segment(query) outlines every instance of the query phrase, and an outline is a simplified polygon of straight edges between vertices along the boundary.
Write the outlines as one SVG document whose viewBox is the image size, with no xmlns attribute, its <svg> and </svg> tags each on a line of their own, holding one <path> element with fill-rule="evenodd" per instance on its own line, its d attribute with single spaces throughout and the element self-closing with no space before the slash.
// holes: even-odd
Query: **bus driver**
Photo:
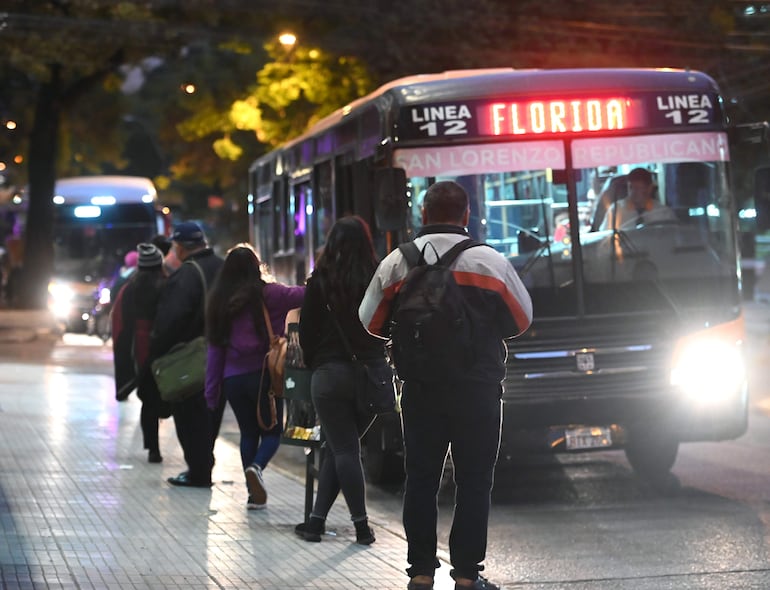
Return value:
<svg viewBox="0 0 770 590">
<path fill-rule="evenodd" d="M 630 229 L 638 225 L 677 220 L 673 211 L 655 198 L 655 187 L 651 173 L 643 168 L 635 168 L 627 175 L 628 191 L 628 196 L 610 205 L 599 229 Z"/>
</svg>

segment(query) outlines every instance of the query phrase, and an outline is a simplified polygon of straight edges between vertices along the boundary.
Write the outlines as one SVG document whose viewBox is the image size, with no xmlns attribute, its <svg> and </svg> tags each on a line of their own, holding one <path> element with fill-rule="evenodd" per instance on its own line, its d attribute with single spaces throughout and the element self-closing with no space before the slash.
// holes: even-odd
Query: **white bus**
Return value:
<svg viewBox="0 0 770 590">
<path fill-rule="evenodd" d="M 54 273 L 49 289 L 49 306 L 59 320 L 65 324 L 68 330 L 79 331 L 86 329 L 96 304 L 107 306 L 109 288 L 122 263 L 126 253 L 135 249 L 138 243 L 149 240 L 157 234 L 169 235 L 170 223 L 168 213 L 159 206 L 156 188 L 150 178 L 123 176 L 84 176 L 58 179 L 55 186 L 54 257 Z"/>
<path fill-rule="evenodd" d="M 549 452 L 575 452 L 622 447 L 636 472 L 656 483 L 666 484 L 681 442 L 734 439 L 747 431 L 748 388 L 742 361 L 744 333 L 735 202 L 730 183 L 730 152 L 723 98 L 714 80 L 701 72 L 661 69 L 522 70 L 502 69 L 451 72 L 398 79 L 318 122 L 309 132 L 255 161 L 251 167 L 249 205 L 253 243 L 281 281 L 302 282 L 312 269 L 332 221 L 350 212 L 363 216 L 370 224 L 381 256 L 420 231 L 422 195 L 433 182 L 452 179 L 464 185 L 471 198 L 470 234 L 500 250 L 517 269 L 533 298 L 534 322 L 526 334 L 508 343 L 501 456 L 515 456 L 521 446 Z M 628 172 L 641 166 L 655 179 L 656 198 L 673 213 L 667 221 L 648 220 L 626 229 L 606 230 L 600 225 L 607 206 L 625 194 Z M 400 424 L 379 419 L 364 440 L 369 477 L 385 477 L 386 465 L 400 466 Z"/>
</svg>

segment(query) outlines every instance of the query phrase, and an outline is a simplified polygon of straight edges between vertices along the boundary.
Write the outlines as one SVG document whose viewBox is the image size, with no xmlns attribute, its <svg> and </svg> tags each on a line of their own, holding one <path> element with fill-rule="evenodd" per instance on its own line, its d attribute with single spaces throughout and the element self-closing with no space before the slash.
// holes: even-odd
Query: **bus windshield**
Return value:
<svg viewBox="0 0 770 590">
<path fill-rule="evenodd" d="M 152 204 L 136 203 L 121 203 L 108 206 L 88 207 L 69 205 L 58 205 L 55 210 L 54 239 L 54 258 L 57 277 L 81 281 L 85 277 L 102 277 L 111 276 L 122 262 L 124 254 L 136 244 L 148 238 L 148 227 L 152 233 L 155 223 L 155 212 Z"/>
<path fill-rule="evenodd" d="M 420 231 L 422 197 L 430 182 L 452 179 L 465 187 L 471 199 L 470 234 L 485 241 L 510 259 L 534 298 L 536 315 L 543 317 L 665 311 L 681 316 L 738 301 L 734 220 L 728 188 L 726 137 L 719 133 L 700 133 L 689 139 L 694 146 L 656 151 L 656 136 L 602 138 L 600 150 L 589 140 L 577 139 L 563 145 L 564 154 L 569 149 L 574 168 L 527 167 L 525 161 L 509 170 L 501 169 L 499 158 L 485 171 L 483 154 L 464 160 L 473 164 L 457 171 L 464 173 L 429 176 L 410 176 L 411 228 Z M 650 201 L 643 211 L 632 206 L 628 193 L 628 172 L 642 168 L 651 178 Z M 571 210 L 567 193 L 572 189 L 576 195 Z M 544 142 L 541 152 L 554 149 L 553 142 Z M 570 227 L 573 219 L 578 221 L 577 232 Z"/>
</svg>

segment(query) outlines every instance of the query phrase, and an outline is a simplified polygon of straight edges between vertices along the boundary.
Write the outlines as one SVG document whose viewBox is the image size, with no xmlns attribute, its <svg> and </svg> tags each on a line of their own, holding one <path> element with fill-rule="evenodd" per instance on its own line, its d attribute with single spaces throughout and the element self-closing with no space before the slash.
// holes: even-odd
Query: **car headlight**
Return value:
<svg viewBox="0 0 770 590">
<path fill-rule="evenodd" d="M 74 290 L 64 283 L 53 281 L 48 285 L 49 301 L 49 310 L 57 317 L 67 317 L 71 308 L 71 302 L 75 295 Z"/>
<path fill-rule="evenodd" d="M 690 335 L 680 340 L 675 349 L 670 378 L 671 385 L 679 389 L 688 399 L 706 405 L 723 402 L 735 396 L 743 387 L 746 381 L 746 372 L 742 348 L 743 338 L 743 319 L 735 321 Z"/>
<path fill-rule="evenodd" d="M 63 301 L 70 301 L 74 296 L 74 291 L 67 284 L 55 281 L 49 283 L 48 291 L 53 299 Z"/>
</svg>

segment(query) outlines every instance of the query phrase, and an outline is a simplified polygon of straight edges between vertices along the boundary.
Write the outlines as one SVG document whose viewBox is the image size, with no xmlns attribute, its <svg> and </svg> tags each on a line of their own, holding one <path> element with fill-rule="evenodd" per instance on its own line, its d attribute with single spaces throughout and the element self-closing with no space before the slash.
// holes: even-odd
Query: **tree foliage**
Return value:
<svg viewBox="0 0 770 590">
<path fill-rule="evenodd" d="M 164 0 L 5 0 L 0 18 L 0 122 L 12 117 L 19 127 L 0 136 L 0 159 L 22 154 L 23 165 L 12 170 L 19 184 L 29 181 L 30 207 L 26 265 L 36 273 L 30 301 L 40 305 L 51 264 L 52 207 L 50 199 L 57 175 L 104 172 L 148 173 L 181 195 L 210 192 L 239 198 L 245 191 L 247 164 L 267 149 L 304 132 L 310 124 L 377 85 L 404 75 L 474 67 L 513 67 L 517 68 L 635 66 L 699 68 L 716 77 L 727 98 L 735 122 L 770 119 L 769 23 L 759 4 L 721 0 L 572 0 L 474 0 L 416 0 L 400 3 L 378 0 L 345 1 L 286 0 L 269 4 L 264 0 L 187 0 L 183 3 Z M 272 40 L 284 28 L 292 30 L 300 41 L 290 54 Z M 195 86 L 193 94 L 179 90 L 188 83 Z"/>
<path fill-rule="evenodd" d="M 311 49 L 301 46 L 287 50 L 274 41 L 265 45 L 271 59 L 257 74 L 257 84 L 251 87 L 247 96 L 233 104 L 229 114 L 230 121 L 237 129 L 254 131 L 260 142 L 276 146 L 303 133 L 306 129 L 325 116 L 372 90 L 372 82 L 367 70 L 359 60 L 351 57 L 338 57 L 318 49 Z"/>
</svg>

